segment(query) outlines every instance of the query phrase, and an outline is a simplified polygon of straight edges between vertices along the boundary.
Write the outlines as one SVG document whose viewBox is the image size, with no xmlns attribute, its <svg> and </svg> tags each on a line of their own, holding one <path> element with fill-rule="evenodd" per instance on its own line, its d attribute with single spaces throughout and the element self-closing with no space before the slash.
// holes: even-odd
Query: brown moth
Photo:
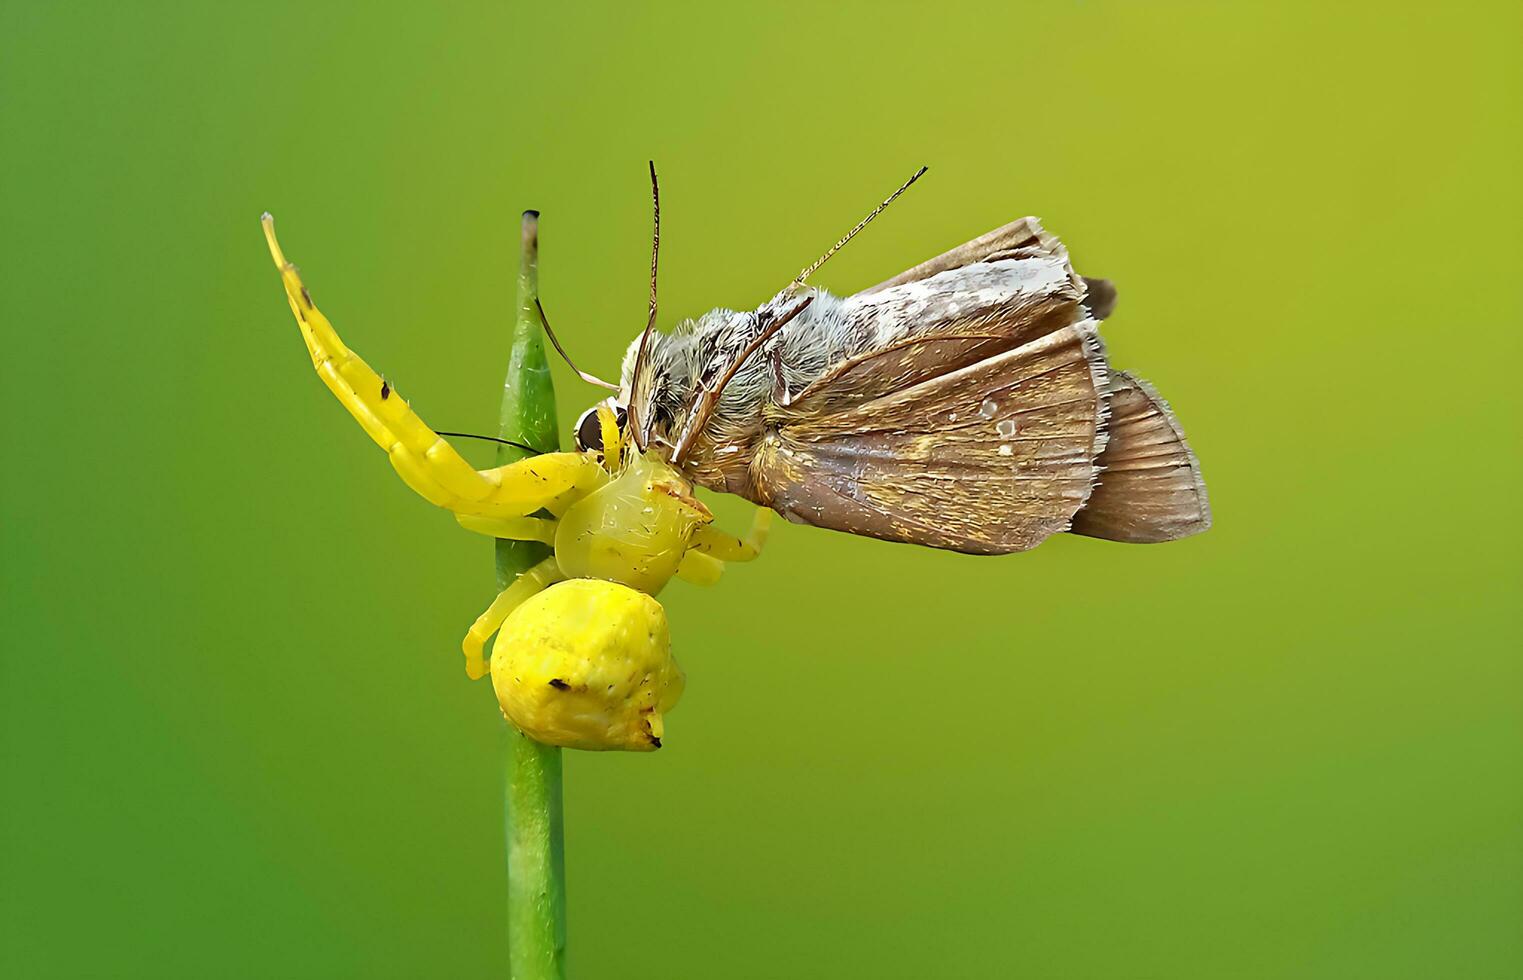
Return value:
<svg viewBox="0 0 1523 980">
<path fill-rule="evenodd" d="M 1063 244 L 1030 216 L 1005 225 L 862 292 L 844 298 L 804 284 L 809 275 L 924 172 L 924 168 L 784 290 L 754 311 L 715 309 L 664 334 L 647 330 L 629 346 L 613 405 L 641 451 L 660 453 L 697 484 L 772 508 L 792 521 L 877 538 L 980 554 L 1023 551 L 1062 531 L 1128 542 L 1172 541 L 1207 529 L 1212 521 L 1200 467 L 1170 409 L 1149 385 L 1109 366 L 1098 326 L 1113 310 L 1117 294 L 1109 282 L 1076 275 Z M 585 416 L 577 435 L 583 449 L 598 441 L 595 416 Z M 653 256 L 651 324 L 655 308 Z"/>
</svg>

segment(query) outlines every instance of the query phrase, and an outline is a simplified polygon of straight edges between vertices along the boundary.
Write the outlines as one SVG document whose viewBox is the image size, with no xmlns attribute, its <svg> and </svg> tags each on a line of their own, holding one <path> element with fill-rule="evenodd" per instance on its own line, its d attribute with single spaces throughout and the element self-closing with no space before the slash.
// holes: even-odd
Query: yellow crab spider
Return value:
<svg viewBox="0 0 1523 980">
<path fill-rule="evenodd" d="M 589 579 L 625 588 L 591 588 L 605 599 L 605 610 L 651 622 L 661 607 L 626 597 L 627 588 L 654 597 L 674 575 L 697 584 L 713 584 L 727 561 L 748 561 L 758 556 L 767 535 L 770 512 L 759 508 L 748 537 L 736 537 L 709 526 L 713 515 L 694 495 L 690 481 L 660 457 L 642 453 L 624 437 L 611 410 L 599 407 L 603 451 L 547 453 L 488 470 L 475 470 L 410 408 L 389 384 L 346 345 L 314 303 L 295 266 L 287 261 L 276 239 L 272 216 L 261 219 L 268 246 L 318 375 L 388 457 L 400 477 L 425 500 L 451 511 L 464 529 L 494 537 L 540 541 L 552 546 L 554 553 L 503 590 L 469 630 L 462 645 L 470 678 L 485 677 L 484 645 L 526 601 L 562 580 Z M 577 598 L 586 609 L 585 587 L 559 604 L 541 604 L 550 612 Z M 642 642 L 656 639 L 657 629 L 642 631 Z M 665 623 L 661 616 L 659 634 L 664 643 Z"/>
</svg>

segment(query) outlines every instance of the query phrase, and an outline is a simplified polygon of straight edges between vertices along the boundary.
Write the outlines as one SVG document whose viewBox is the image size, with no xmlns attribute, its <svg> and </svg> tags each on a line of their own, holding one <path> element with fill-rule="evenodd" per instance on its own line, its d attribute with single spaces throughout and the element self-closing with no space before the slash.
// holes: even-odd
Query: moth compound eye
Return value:
<svg viewBox="0 0 1523 980">
<path fill-rule="evenodd" d="M 575 438 L 577 446 L 580 451 L 601 451 L 603 447 L 601 428 L 597 413 L 596 406 L 584 412 L 578 419 L 575 430 Z"/>
<path fill-rule="evenodd" d="M 653 597 L 616 583 L 591 579 L 572 579 L 555 584 L 526 601 L 505 622 L 494 645 L 491 666 L 492 681 L 505 717 L 524 733 L 542 743 L 580 749 L 650 751 L 660 747 L 664 730 L 663 715 L 674 707 L 684 688 L 684 675 L 670 653 L 669 631 L 663 608 Z"/>
<path fill-rule="evenodd" d="M 600 407 L 596 405 L 584 412 L 578 419 L 575 429 L 575 437 L 577 448 L 581 451 L 601 452 L 604 448 L 600 420 L 597 413 L 598 408 L 604 406 L 611 407 L 614 413 L 616 427 L 622 432 L 626 428 L 628 417 L 625 407 L 613 404 L 610 398 L 604 401 Z"/>
</svg>

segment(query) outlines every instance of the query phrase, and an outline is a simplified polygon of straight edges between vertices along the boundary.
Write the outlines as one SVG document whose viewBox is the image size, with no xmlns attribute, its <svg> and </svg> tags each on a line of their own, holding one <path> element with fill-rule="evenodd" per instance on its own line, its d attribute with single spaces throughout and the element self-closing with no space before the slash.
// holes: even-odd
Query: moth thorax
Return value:
<svg viewBox="0 0 1523 980">
<path fill-rule="evenodd" d="M 555 538 L 556 560 L 567 578 L 590 578 L 616 582 L 654 596 L 674 575 L 696 527 L 713 519 L 707 508 L 692 495 L 691 485 L 674 469 L 652 456 L 633 455 L 625 469 L 607 484 L 573 504 L 560 519 Z"/>
</svg>

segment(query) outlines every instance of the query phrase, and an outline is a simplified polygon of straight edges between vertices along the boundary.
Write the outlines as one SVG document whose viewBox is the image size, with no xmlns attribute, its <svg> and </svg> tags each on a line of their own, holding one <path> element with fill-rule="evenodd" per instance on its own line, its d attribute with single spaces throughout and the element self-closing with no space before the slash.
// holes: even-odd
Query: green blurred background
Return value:
<svg viewBox="0 0 1523 980">
<path fill-rule="evenodd" d="M 265 208 L 339 329 L 438 427 L 491 431 L 504 365 L 519 211 L 542 209 L 543 295 L 558 329 L 589 370 L 609 374 L 645 315 L 649 156 L 664 178 L 663 321 L 765 299 L 922 162 L 931 174 L 818 277 L 837 292 L 858 289 L 1016 216 L 1037 213 L 1070 244 L 1080 270 L 1117 279 L 1123 303 L 1106 330 L 1114 361 L 1154 381 L 1179 410 L 1209 479 L 1218 526 L 1202 538 L 1148 549 L 1064 536 L 1022 557 L 971 558 L 784 525 L 765 559 L 706 591 L 679 584 L 663 595 L 690 687 L 656 756 L 568 754 L 566 770 L 570 964 L 575 977 L 1503 977 L 1523 973 L 1523 689 L 1519 494 L 1521 7 L 1501 4 L 1042 3 L 643 8 L 626 4 L 4 4 L 0 18 L 4 496 L 3 973 L 18 977 L 503 977 L 502 721 L 488 686 L 465 681 L 457 639 L 492 594 L 492 547 L 413 497 L 313 375 L 258 232 Z M 597 394 L 556 365 L 564 424 Z M 742 527 L 747 508 L 724 500 L 721 517 Z"/>
</svg>

